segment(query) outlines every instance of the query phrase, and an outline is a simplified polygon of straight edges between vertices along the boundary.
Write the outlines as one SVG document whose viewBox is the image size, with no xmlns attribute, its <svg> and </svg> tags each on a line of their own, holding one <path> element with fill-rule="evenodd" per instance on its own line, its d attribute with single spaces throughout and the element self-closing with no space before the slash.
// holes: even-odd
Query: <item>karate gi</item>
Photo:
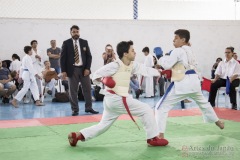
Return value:
<svg viewBox="0 0 240 160">
<path fill-rule="evenodd" d="M 155 115 L 158 127 L 158 129 L 159 133 L 163 133 L 165 132 L 168 113 L 174 106 L 177 102 L 181 101 L 187 98 L 192 98 L 198 105 L 203 115 L 203 118 L 205 122 L 215 122 L 219 120 L 216 114 L 210 104 L 204 97 L 201 91 L 200 81 L 198 75 L 196 74 L 186 74 L 183 79 L 179 81 L 175 81 L 173 87 L 167 95 L 165 99 L 163 101 L 163 97 L 156 105 L 155 109 Z M 179 48 L 175 48 L 172 52 L 170 56 L 165 56 L 160 59 L 159 64 L 164 67 L 163 68 L 167 69 L 171 69 L 176 63 L 182 63 L 186 69 L 186 71 L 189 70 L 196 70 L 197 63 L 196 62 L 195 57 L 190 47 L 188 46 L 183 46 Z M 161 104 L 160 106 L 158 105 Z"/>
<path fill-rule="evenodd" d="M 153 84 L 154 86 L 153 81 L 153 76 L 147 76 L 149 77 L 144 77 L 145 83 L 145 97 L 150 97 L 154 96 L 154 89 Z M 144 65 L 147 67 L 152 67 L 154 66 L 153 57 L 150 53 L 145 57 Z"/>
<path fill-rule="evenodd" d="M 127 114 L 126 110 L 123 103 L 122 97 L 117 94 L 113 94 L 106 91 L 103 103 L 104 109 L 101 121 L 98 124 L 91 127 L 80 130 L 81 134 L 85 137 L 85 140 L 88 140 L 97 136 L 103 133 L 108 130 L 118 117 L 123 114 Z M 147 139 L 153 138 L 158 135 L 156 123 L 154 116 L 153 111 L 150 106 L 144 103 L 132 98 L 129 94 L 126 98 L 127 103 L 130 111 L 133 116 L 138 116 L 143 124 Z M 124 81 L 130 80 L 131 74 L 140 74 L 144 76 L 158 76 L 160 75 L 158 71 L 152 68 L 148 67 L 136 62 L 132 62 L 132 68 L 126 66 L 126 69 L 121 71 L 124 74 L 123 72 L 130 72 L 128 76 L 122 76 L 124 80 L 118 79 L 116 80 L 120 83 L 117 84 L 125 83 Z M 120 65 L 124 65 L 121 60 L 117 60 L 106 65 L 96 71 L 93 76 L 93 82 L 96 83 L 96 78 L 107 77 L 114 77 L 118 73 L 120 69 Z M 115 93 L 121 92 L 125 89 L 120 85 L 114 89 Z M 129 88 L 129 83 L 128 86 Z M 129 93 L 124 93 L 127 94 Z"/>
<path fill-rule="evenodd" d="M 9 70 L 12 71 L 16 71 L 18 73 L 21 67 L 21 61 L 20 61 L 17 59 L 16 59 L 13 61 L 12 62 L 10 65 Z"/>
<path fill-rule="evenodd" d="M 32 52 L 31 59 L 32 57 L 33 66 L 35 69 L 38 75 L 42 77 L 42 72 L 44 68 L 44 63 L 45 57 L 40 50 L 39 51 L 38 49 L 36 53 L 32 48 Z M 43 81 L 37 78 L 36 77 L 36 82 L 38 87 L 39 93 L 42 97 L 41 98 L 42 103 L 44 99 L 43 92 L 44 88 L 43 83 Z M 35 56 L 37 55 L 41 57 L 41 61 L 37 58 Z"/>
<path fill-rule="evenodd" d="M 39 96 L 38 87 L 37 85 L 35 76 L 37 73 L 34 67 L 33 66 L 32 60 L 30 56 L 26 54 L 23 58 L 22 61 L 22 65 L 20 73 L 20 77 L 22 78 L 24 82 L 23 87 L 14 98 L 19 101 L 21 101 L 24 96 L 27 92 L 30 87 L 30 89 L 31 91 L 35 101 L 38 100 L 39 100 Z"/>
</svg>

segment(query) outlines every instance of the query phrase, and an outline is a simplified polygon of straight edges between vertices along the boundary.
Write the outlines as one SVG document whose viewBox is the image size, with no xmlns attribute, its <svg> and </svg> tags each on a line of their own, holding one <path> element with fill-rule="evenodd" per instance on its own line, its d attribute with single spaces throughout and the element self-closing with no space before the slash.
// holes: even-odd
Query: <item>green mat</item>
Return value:
<svg viewBox="0 0 240 160">
<path fill-rule="evenodd" d="M 240 122 L 225 121 L 226 126 L 224 130 L 221 130 L 213 124 L 205 124 L 200 116 L 190 116 L 188 117 L 179 117 L 169 118 L 167 128 L 166 137 L 170 142 L 168 146 L 164 147 L 147 147 L 145 139 L 145 133 L 143 129 L 139 131 L 133 123 L 132 121 L 122 120 L 118 121 L 105 133 L 100 136 L 86 142 L 79 142 L 77 147 L 70 147 L 67 140 L 68 133 L 72 131 L 77 131 L 81 129 L 97 123 L 74 124 L 70 125 L 62 125 L 38 127 L 17 128 L 7 129 L 0 129 L 0 160 L 51 160 L 55 159 L 60 160 L 180 160 L 184 159 L 188 160 L 211 159 L 225 159 L 240 160 Z"/>
</svg>

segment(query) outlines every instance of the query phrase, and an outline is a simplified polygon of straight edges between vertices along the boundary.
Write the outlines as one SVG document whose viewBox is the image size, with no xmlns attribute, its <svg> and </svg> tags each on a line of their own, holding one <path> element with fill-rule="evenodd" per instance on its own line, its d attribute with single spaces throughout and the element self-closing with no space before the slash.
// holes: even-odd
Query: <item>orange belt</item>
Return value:
<svg viewBox="0 0 240 160">
<path fill-rule="evenodd" d="M 128 105 L 126 101 L 126 97 L 123 97 L 122 95 L 122 100 L 125 108 L 128 114 L 132 120 L 138 128 L 140 131 L 140 128 L 134 119 L 129 109 Z M 112 94 L 117 94 L 115 92 L 111 90 L 107 90 L 108 92 Z"/>
</svg>

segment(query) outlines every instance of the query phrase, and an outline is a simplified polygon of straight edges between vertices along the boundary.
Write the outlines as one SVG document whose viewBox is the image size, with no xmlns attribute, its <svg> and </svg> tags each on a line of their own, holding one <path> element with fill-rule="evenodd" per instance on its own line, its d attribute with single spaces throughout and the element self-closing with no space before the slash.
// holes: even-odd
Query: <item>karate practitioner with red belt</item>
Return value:
<svg viewBox="0 0 240 160">
<path fill-rule="evenodd" d="M 168 144 L 168 141 L 165 139 L 161 139 L 157 137 L 158 133 L 156 121 L 155 120 L 153 111 L 150 106 L 144 103 L 132 98 L 128 93 L 130 81 L 131 74 L 140 74 L 144 76 L 159 76 L 160 74 L 157 70 L 143 65 L 134 61 L 136 54 L 134 50 L 132 41 L 121 41 L 117 46 L 117 51 L 119 59 L 104 66 L 99 69 L 94 73 L 93 78 L 93 83 L 99 83 L 103 77 L 103 83 L 107 86 L 105 95 L 103 103 L 104 109 L 101 121 L 96 125 L 83 129 L 78 132 L 71 132 L 68 136 L 69 142 L 71 146 L 76 146 L 78 140 L 85 141 L 93 138 L 98 136 L 107 131 L 119 116 L 123 114 L 129 114 L 132 120 L 136 123 L 132 116 L 137 116 L 141 121 L 146 132 L 147 145 L 152 146 L 164 146 Z"/>
</svg>

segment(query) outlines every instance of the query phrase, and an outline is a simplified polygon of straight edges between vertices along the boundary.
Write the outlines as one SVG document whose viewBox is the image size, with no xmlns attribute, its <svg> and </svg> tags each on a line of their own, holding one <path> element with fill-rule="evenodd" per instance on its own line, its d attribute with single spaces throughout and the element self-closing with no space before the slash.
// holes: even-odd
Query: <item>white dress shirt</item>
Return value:
<svg viewBox="0 0 240 160">
<path fill-rule="evenodd" d="M 14 71 L 18 72 L 19 71 L 21 66 L 21 62 L 17 59 L 16 59 L 13 61 L 12 62 L 9 68 L 11 70 L 9 71 Z"/>
<path fill-rule="evenodd" d="M 238 75 L 237 79 L 238 78 L 240 77 L 240 65 L 238 61 L 236 61 L 233 57 L 231 60 L 227 61 L 226 59 L 220 62 L 215 72 L 215 75 L 219 75 L 221 77 L 219 78 L 226 79 L 228 75 L 229 78 L 235 75 Z"/>
<path fill-rule="evenodd" d="M 80 46 L 79 39 L 76 40 L 72 39 L 73 40 L 74 54 L 75 57 L 75 44 L 76 44 L 78 48 L 79 58 L 79 62 L 77 65 L 76 63 L 73 65 L 78 66 L 82 66 L 83 65 L 82 61 L 81 52 Z"/>
</svg>

